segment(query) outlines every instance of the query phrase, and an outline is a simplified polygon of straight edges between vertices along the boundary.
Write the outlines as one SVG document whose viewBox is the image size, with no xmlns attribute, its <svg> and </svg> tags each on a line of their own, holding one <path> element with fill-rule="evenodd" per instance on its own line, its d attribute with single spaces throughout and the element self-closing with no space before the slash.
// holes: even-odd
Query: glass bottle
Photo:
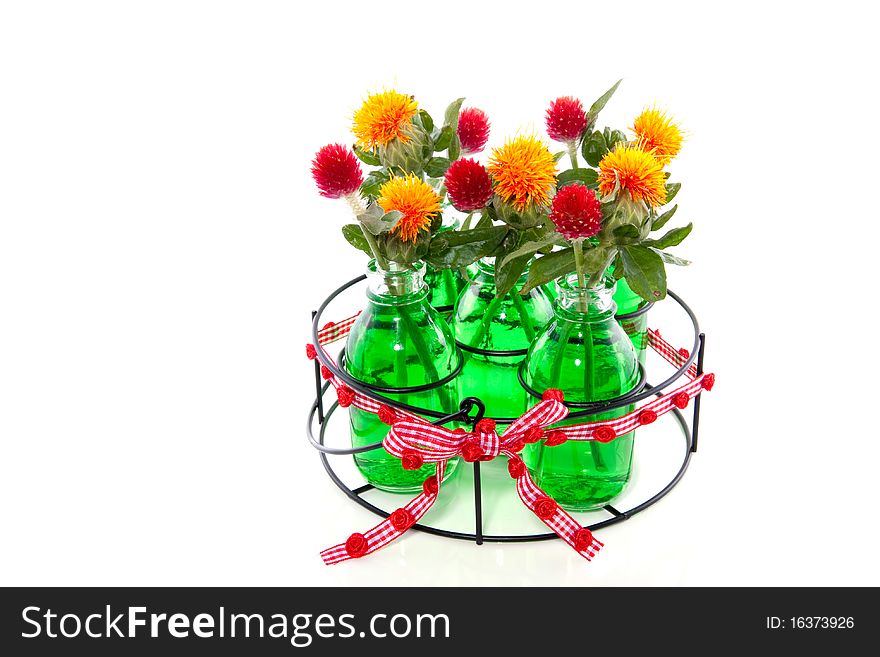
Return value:
<svg viewBox="0 0 880 657">
<path fill-rule="evenodd" d="M 492 351 L 526 350 L 553 317 L 552 305 L 542 288 L 535 288 L 525 296 L 518 294 L 527 279 L 528 267 L 524 272 L 511 291 L 501 298 L 496 298 L 494 258 L 484 258 L 477 263 L 474 282 L 459 297 L 451 322 L 454 336 L 461 343 L 470 347 Z M 478 354 L 463 350 L 465 360 L 461 378 L 461 393 L 465 396 L 478 396 L 485 404 L 487 417 L 517 418 L 528 409 L 527 401 L 521 394 L 521 387 L 518 380 L 518 369 L 525 355 L 505 356 Z"/>
<path fill-rule="evenodd" d="M 554 320 L 532 345 L 525 360 L 524 381 L 540 394 L 549 388 L 562 389 L 566 402 L 594 402 L 611 399 L 627 393 L 637 385 L 639 377 L 638 361 L 634 346 L 614 318 L 616 309 L 613 299 L 615 284 L 613 278 L 608 276 L 595 288 L 586 289 L 578 288 L 576 274 L 559 279 Z M 526 446 L 526 463 L 538 484 L 564 508 L 577 511 L 601 507 L 622 492 L 631 475 L 634 431 L 603 444 L 597 441 L 570 441 L 557 446 L 547 447 L 541 442 Z M 557 426 L 585 423 L 619 417 L 633 410 L 634 404 L 607 412 L 566 420 Z"/>
<path fill-rule="evenodd" d="M 428 302 L 436 309 L 445 315 L 452 311 L 459 294 L 465 286 L 466 282 L 458 271 L 454 269 L 436 269 L 426 264 L 425 282 L 428 288 Z M 457 230 L 460 224 L 457 219 L 448 217 L 449 205 L 444 202 L 444 217 L 443 222 L 437 233 Z"/>
<path fill-rule="evenodd" d="M 411 268 L 397 269 L 392 262 L 389 271 L 381 270 L 373 259 L 367 267 L 368 286 L 367 293 L 368 303 L 352 328 L 347 341 L 345 353 L 345 368 L 353 377 L 368 384 L 397 388 L 413 387 L 436 382 L 452 374 L 459 365 L 459 356 L 448 324 L 427 301 L 428 290 L 423 279 L 425 267 L 422 262 Z M 382 448 L 354 455 L 354 460 L 363 476 L 375 487 L 390 492 L 413 492 L 421 490 L 424 480 L 435 472 L 435 464 L 426 464 L 417 470 L 404 470 L 399 459 Z M 445 385 L 422 392 L 381 394 L 403 403 L 450 414 L 458 410 L 457 377 Z M 390 428 L 374 414 L 353 407 L 349 408 L 352 446 L 362 446 L 381 442 Z M 451 477 L 457 469 L 458 458 L 448 463 L 446 478 Z"/>
<path fill-rule="evenodd" d="M 648 345 L 647 322 L 647 312 L 633 318 L 622 320 L 620 324 L 634 345 L 639 362 L 644 365 Z M 621 278 L 617 283 L 616 290 L 612 298 L 617 306 L 617 315 L 624 315 L 632 313 L 645 306 L 648 302 L 631 290 L 625 279 Z"/>
</svg>

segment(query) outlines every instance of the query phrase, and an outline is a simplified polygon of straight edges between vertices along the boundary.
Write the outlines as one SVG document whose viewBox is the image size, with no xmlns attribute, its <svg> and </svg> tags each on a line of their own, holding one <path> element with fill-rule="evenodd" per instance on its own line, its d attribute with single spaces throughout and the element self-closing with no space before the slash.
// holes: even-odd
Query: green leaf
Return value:
<svg viewBox="0 0 880 657">
<path fill-rule="evenodd" d="M 594 167 L 598 166 L 601 160 L 608 151 L 608 146 L 604 136 L 600 131 L 595 131 L 583 140 L 581 150 L 582 154 L 588 164 Z"/>
<path fill-rule="evenodd" d="M 621 256 L 619 250 L 615 258 L 612 267 L 612 273 L 615 280 L 619 280 L 623 278 L 624 274 L 624 270 Z"/>
<path fill-rule="evenodd" d="M 452 161 L 456 160 L 460 157 L 461 151 L 460 143 L 460 139 L 457 133 L 452 135 L 452 139 L 447 151 L 448 158 Z"/>
<path fill-rule="evenodd" d="M 584 250 L 584 268 L 588 274 L 597 273 L 605 268 L 611 254 L 611 250 L 617 247 L 595 247 Z"/>
<path fill-rule="evenodd" d="M 377 154 L 373 151 L 367 151 L 354 144 L 353 146 L 353 150 L 355 154 L 361 161 L 370 166 L 381 166 L 381 161 Z"/>
<path fill-rule="evenodd" d="M 598 172 L 593 169 L 587 168 L 576 168 L 567 170 L 562 172 L 557 176 L 558 184 L 558 188 L 564 187 L 573 183 L 578 182 L 592 188 L 596 187 L 598 176 Z"/>
<path fill-rule="evenodd" d="M 464 267 L 483 257 L 490 255 L 499 245 L 507 234 L 508 230 L 506 226 L 491 226 L 461 231 L 445 231 L 436 234 L 431 241 L 425 260 L 432 266 L 436 268 L 457 268 Z"/>
<path fill-rule="evenodd" d="M 361 227 L 357 224 L 347 224 L 342 227 L 342 233 L 344 237 L 351 245 L 367 254 L 371 258 L 374 256 L 368 242 L 364 236 Z"/>
<path fill-rule="evenodd" d="M 680 266 L 687 266 L 691 264 L 691 261 L 681 258 L 655 248 L 649 247 L 653 251 L 657 253 L 665 263 L 672 264 Z"/>
<path fill-rule="evenodd" d="M 537 240 L 525 240 L 514 250 L 504 255 L 503 259 L 499 261 L 496 267 L 505 265 L 506 262 L 520 257 L 526 255 L 532 256 L 540 250 L 546 247 L 556 244 L 560 236 L 554 231 Z"/>
<path fill-rule="evenodd" d="M 607 127 L 603 129 L 603 134 L 608 150 L 613 150 L 618 143 L 626 141 L 626 136 L 621 130 L 613 130 Z"/>
<path fill-rule="evenodd" d="M 495 273 L 496 298 L 501 298 L 513 289 L 529 262 L 533 258 L 534 252 L 523 254 L 513 258 L 505 258 L 501 265 L 496 264 Z"/>
<path fill-rule="evenodd" d="M 677 205 L 673 206 L 673 207 L 654 219 L 653 219 L 652 223 L 651 230 L 657 230 L 663 227 L 675 213 L 677 209 Z"/>
<path fill-rule="evenodd" d="M 437 152 L 445 150 L 449 147 L 453 136 L 453 129 L 448 126 L 444 126 L 439 133 L 437 137 L 434 141 L 434 150 Z"/>
<path fill-rule="evenodd" d="M 460 111 L 465 98 L 463 97 L 455 100 L 446 109 L 444 117 L 444 127 L 448 126 L 452 128 L 453 132 L 457 131 L 459 119 Z"/>
<path fill-rule="evenodd" d="M 360 188 L 360 193 L 362 197 L 371 200 L 375 200 L 380 194 L 380 189 L 390 178 L 388 173 L 381 170 L 369 172 Z"/>
<path fill-rule="evenodd" d="M 665 185 L 667 195 L 665 203 L 671 202 L 675 197 L 681 188 L 681 183 L 670 183 Z"/>
<path fill-rule="evenodd" d="M 595 124 L 598 115 L 613 95 L 617 89 L 622 80 L 623 79 L 617 81 L 614 85 L 592 104 L 588 112 L 588 128 Z"/>
<path fill-rule="evenodd" d="M 575 271 L 575 263 L 574 248 L 569 248 L 553 252 L 537 259 L 532 263 L 526 283 L 520 293 L 524 294 L 538 286 L 545 284 L 559 277 Z"/>
<path fill-rule="evenodd" d="M 378 235 L 390 231 L 396 224 L 399 219 L 403 216 L 401 212 L 395 210 L 387 213 L 376 203 L 371 203 L 365 212 L 357 216 L 358 221 L 373 235 Z"/>
<path fill-rule="evenodd" d="M 567 153 L 566 149 L 558 152 L 554 154 L 553 155 L 554 162 L 559 162 Z"/>
<path fill-rule="evenodd" d="M 615 227 L 612 232 L 618 244 L 627 243 L 627 240 L 631 240 L 638 239 L 640 235 L 640 231 L 639 227 L 632 224 L 622 224 L 622 225 Z"/>
<path fill-rule="evenodd" d="M 659 254 L 646 246 L 636 245 L 622 246 L 620 253 L 626 282 L 633 291 L 644 299 L 650 301 L 657 301 L 666 297 L 666 276 L 664 263 Z"/>
<path fill-rule="evenodd" d="M 656 240 L 645 240 L 644 244 L 655 247 L 662 250 L 679 244 L 689 235 L 694 225 L 690 223 L 686 226 L 672 229 L 665 234 L 660 238 Z"/>
<path fill-rule="evenodd" d="M 451 164 L 451 161 L 447 158 L 437 157 L 433 157 L 425 164 L 425 173 L 432 178 L 442 178 Z"/>
<path fill-rule="evenodd" d="M 421 125 L 428 134 L 430 134 L 434 127 L 434 123 L 432 118 L 429 113 L 425 110 L 419 110 L 417 116 Z"/>
</svg>

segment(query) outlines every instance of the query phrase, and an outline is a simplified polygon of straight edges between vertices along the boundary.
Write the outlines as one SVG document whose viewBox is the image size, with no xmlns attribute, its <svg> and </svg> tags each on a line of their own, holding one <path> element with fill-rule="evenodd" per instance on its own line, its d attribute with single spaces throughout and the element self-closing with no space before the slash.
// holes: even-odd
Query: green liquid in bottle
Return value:
<svg viewBox="0 0 880 657">
<path fill-rule="evenodd" d="M 345 367 L 354 378 L 369 384 L 398 388 L 417 386 L 438 381 L 453 373 L 458 365 L 458 356 L 449 326 L 427 301 L 428 290 L 423 282 L 424 265 L 398 271 L 381 271 L 372 260 L 368 267 L 368 304 L 352 328 L 347 341 Z M 435 473 L 436 464 L 427 464 L 414 471 L 404 470 L 399 459 L 381 448 L 355 455 L 354 460 L 363 476 L 375 487 L 390 492 L 414 492 L 420 490 L 425 479 Z M 457 378 L 441 387 L 418 393 L 382 394 L 400 402 L 445 413 L 458 411 L 458 389 Z M 375 414 L 362 411 L 353 406 L 349 408 L 352 446 L 357 447 L 381 442 L 390 430 Z M 448 462 L 446 480 L 456 472 L 459 460 L 454 458 Z"/>
<path fill-rule="evenodd" d="M 527 383 L 540 394 L 550 387 L 563 390 L 567 402 L 595 402 L 617 397 L 632 390 L 639 382 L 638 361 L 633 345 L 615 319 L 615 305 L 612 299 L 614 279 L 608 278 L 596 288 L 581 290 L 577 288 L 576 275 L 560 280 L 555 319 L 534 342 L 527 355 L 524 376 Z M 634 431 L 605 444 L 594 441 L 570 441 L 558 446 L 546 447 L 543 442 L 525 446 L 524 458 L 538 485 L 568 510 L 580 511 L 601 507 L 621 493 L 631 475 Z M 608 412 L 564 421 L 559 426 L 617 418 L 633 410 L 633 405 Z"/>
</svg>

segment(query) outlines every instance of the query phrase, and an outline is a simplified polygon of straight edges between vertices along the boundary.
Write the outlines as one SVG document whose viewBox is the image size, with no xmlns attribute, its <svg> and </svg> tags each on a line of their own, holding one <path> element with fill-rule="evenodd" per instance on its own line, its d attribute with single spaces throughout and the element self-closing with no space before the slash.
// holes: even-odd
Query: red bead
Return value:
<svg viewBox="0 0 880 657">
<path fill-rule="evenodd" d="M 524 448 L 526 444 L 524 440 L 520 438 L 513 442 L 508 445 L 507 449 L 514 452 L 519 452 Z"/>
<path fill-rule="evenodd" d="M 545 440 L 545 446 L 550 447 L 560 445 L 567 441 L 567 436 L 563 431 L 555 430 L 550 432 L 547 436 Z"/>
<path fill-rule="evenodd" d="M 682 348 L 677 352 L 685 359 L 689 358 L 690 354 L 688 350 L 684 348 Z"/>
<path fill-rule="evenodd" d="M 552 518 L 558 507 L 557 503 L 550 497 L 545 496 L 540 498 L 535 502 L 534 509 L 535 513 L 542 519 L 546 520 Z"/>
<path fill-rule="evenodd" d="M 337 394 L 339 406 L 345 408 L 351 405 L 355 399 L 355 392 L 350 388 L 344 385 L 337 388 Z"/>
<path fill-rule="evenodd" d="M 393 527 L 399 531 L 404 531 L 410 527 L 414 522 L 414 518 L 410 512 L 403 508 L 399 508 L 388 517 Z"/>
<path fill-rule="evenodd" d="M 454 434 L 463 435 L 461 434 L 465 434 L 468 432 L 466 430 L 460 427 L 454 429 L 452 433 Z"/>
<path fill-rule="evenodd" d="M 542 439 L 544 435 L 544 430 L 540 427 L 535 426 L 531 427 L 524 433 L 523 438 L 524 442 L 530 444 L 535 443 Z"/>
<path fill-rule="evenodd" d="M 702 385 L 702 388 L 708 391 L 711 391 L 715 383 L 715 373 L 709 373 L 704 375 L 701 385 Z"/>
<path fill-rule="evenodd" d="M 517 479 L 525 473 L 526 469 L 524 463 L 521 458 L 517 457 L 509 459 L 507 464 L 508 472 L 512 478 Z"/>
<path fill-rule="evenodd" d="M 369 546 L 366 538 L 363 534 L 357 533 L 352 533 L 345 543 L 345 550 L 350 557 L 357 558 L 363 556 L 367 551 Z"/>
<path fill-rule="evenodd" d="M 686 408 L 689 402 L 689 397 L 687 393 L 682 391 L 674 395 L 672 399 L 673 404 L 680 409 Z"/>
<path fill-rule="evenodd" d="M 332 379 L 333 375 L 329 368 L 323 365 L 321 367 L 321 375 L 323 379 L 327 380 Z"/>
<path fill-rule="evenodd" d="M 493 433 L 496 429 L 496 420 L 485 418 L 476 423 L 475 430 L 476 433 Z"/>
<path fill-rule="evenodd" d="M 561 402 L 565 401 L 564 400 L 564 394 L 562 390 L 556 389 L 548 389 L 544 391 L 542 396 L 542 400 L 546 401 L 553 400 Z"/>
<path fill-rule="evenodd" d="M 593 543 L 593 536 L 590 530 L 585 528 L 582 528 L 576 532 L 574 539 L 575 549 L 579 552 L 586 551 Z"/>
<path fill-rule="evenodd" d="M 463 446 L 461 450 L 462 458 L 467 462 L 474 462 L 480 459 L 483 455 L 483 451 L 477 442 L 473 441 L 468 441 Z"/>
<path fill-rule="evenodd" d="M 403 469 L 412 471 L 413 470 L 417 470 L 424 465 L 424 460 L 421 454 L 412 450 L 406 450 L 401 460 Z"/>
<path fill-rule="evenodd" d="M 381 422 L 388 425 L 393 425 L 396 419 L 396 415 L 394 411 L 387 405 L 384 404 L 379 407 L 378 416 Z"/>
<path fill-rule="evenodd" d="M 306 344 L 305 351 L 306 349 L 306 355 L 309 360 L 314 360 L 317 358 L 317 354 L 316 349 L 314 345 L 309 343 L 310 344 Z"/>
<path fill-rule="evenodd" d="M 641 411 L 638 417 L 640 424 L 647 425 L 653 423 L 657 418 L 657 414 L 654 410 L 646 409 Z"/>
<path fill-rule="evenodd" d="M 436 475 L 427 478 L 423 483 L 423 493 L 431 496 L 438 494 L 439 487 Z"/>
<path fill-rule="evenodd" d="M 617 436 L 615 430 L 611 427 L 607 425 L 603 425 L 593 431 L 593 436 L 595 440 L 601 443 L 608 443 L 614 440 Z"/>
</svg>

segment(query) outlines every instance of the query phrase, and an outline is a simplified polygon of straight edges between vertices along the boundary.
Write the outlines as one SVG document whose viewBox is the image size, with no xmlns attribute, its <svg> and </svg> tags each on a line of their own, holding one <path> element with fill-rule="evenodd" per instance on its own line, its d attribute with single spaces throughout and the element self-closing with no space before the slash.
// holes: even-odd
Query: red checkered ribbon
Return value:
<svg viewBox="0 0 880 657">
<path fill-rule="evenodd" d="M 508 471 L 516 481 L 516 488 L 522 502 L 551 529 L 589 561 L 604 545 L 576 521 L 534 483 L 518 453 L 528 444 L 544 438 L 544 428 L 563 420 L 569 412 L 562 402 L 562 392 L 551 389 L 544 394 L 544 399 L 508 426 L 502 437 L 497 433 L 494 420 L 485 419 L 478 421 L 472 433 L 461 429 L 451 430 L 411 415 L 399 420 L 395 419 L 383 445 L 388 452 L 402 459 L 403 469 L 416 470 L 426 463 L 437 463 L 437 474 L 425 480 L 422 493 L 404 507 L 394 512 L 387 519 L 363 534 L 354 533 L 345 542 L 324 550 L 320 555 L 328 565 L 363 556 L 383 547 L 403 534 L 429 510 L 436 499 L 448 459 L 460 456 L 466 461 L 490 461 L 501 453 L 508 457 Z"/>
<path fill-rule="evenodd" d="M 577 551 L 589 560 L 604 545 L 563 510 L 532 481 L 518 453 L 526 443 L 544 440 L 546 446 L 552 447 L 570 441 L 596 440 L 605 444 L 642 426 L 653 423 L 659 417 L 675 408 L 684 409 L 694 397 L 714 386 L 714 373 L 697 374 L 697 366 L 693 364 L 685 371 L 686 383 L 618 418 L 561 427 L 545 432 L 545 428 L 564 419 L 568 413 L 560 391 L 545 391 L 543 400 L 515 421 L 499 437 L 491 420 L 481 420 L 471 434 L 461 429 L 451 430 L 430 423 L 418 416 L 399 409 L 394 409 L 351 389 L 325 366 L 321 367 L 322 376 L 333 384 L 341 407 L 352 406 L 376 414 L 392 427 L 382 444 L 386 450 L 402 459 L 404 468 L 416 470 L 426 462 L 437 462 L 437 473 L 424 481 L 423 493 L 365 534 L 353 533 L 346 542 L 329 548 L 321 553 L 325 563 L 330 564 L 366 555 L 383 547 L 401 535 L 424 515 L 433 504 L 440 487 L 448 459 L 460 455 L 467 461 L 490 460 L 501 454 L 508 456 L 508 470 L 517 483 L 517 491 L 524 504 Z M 681 367 L 689 357 L 688 350 L 675 348 L 662 338 L 658 330 L 648 329 L 649 345 L 663 358 L 675 367 Z M 320 348 L 345 336 L 357 319 L 357 315 L 336 324 L 328 324 L 318 335 Z M 316 347 L 307 344 L 306 351 L 310 359 L 317 358 Z"/>
</svg>

